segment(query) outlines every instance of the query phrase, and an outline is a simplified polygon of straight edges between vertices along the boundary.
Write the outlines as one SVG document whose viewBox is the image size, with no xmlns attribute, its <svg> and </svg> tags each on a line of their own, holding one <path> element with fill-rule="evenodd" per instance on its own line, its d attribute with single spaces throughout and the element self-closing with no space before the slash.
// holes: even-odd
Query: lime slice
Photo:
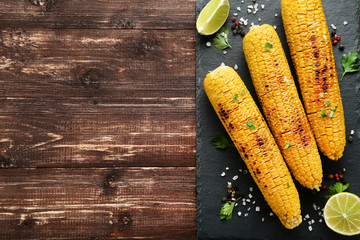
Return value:
<svg viewBox="0 0 360 240">
<path fill-rule="evenodd" d="M 196 23 L 196 27 L 199 34 L 204 35 L 209 35 L 213 34 L 219 30 L 220 28 L 225 22 L 229 14 L 230 9 L 230 5 L 229 0 L 211 0 L 202 10 L 199 15 Z"/>
<path fill-rule="evenodd" d="M 332 196 L 327 202 L 324 209 L 324 217 L 326 225 L 331 229 L 336 232 L 343 235 L 351 236 L 356 235 L 360 233 L 360 198 L 354 194 L 346 192 L 342 192 Z"/>
</svg>

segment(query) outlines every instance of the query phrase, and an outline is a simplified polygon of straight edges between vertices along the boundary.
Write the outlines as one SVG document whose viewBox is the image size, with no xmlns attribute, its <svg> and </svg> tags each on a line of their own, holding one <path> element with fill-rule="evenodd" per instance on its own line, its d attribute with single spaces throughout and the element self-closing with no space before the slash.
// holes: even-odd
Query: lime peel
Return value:
<svg viewBox="0 0 360 240">
<path fill-rule="evenodd" d="M 230 5 L 229 0 L 211 0 L 202 10 L 199 15 L 196 23 L 196 27 L 199 34 L 204 35 L 211 35 L 218 31 L 220 28 L 225 22 L 226 21 L 229 14 L 230 9 Z"/>
</svg>

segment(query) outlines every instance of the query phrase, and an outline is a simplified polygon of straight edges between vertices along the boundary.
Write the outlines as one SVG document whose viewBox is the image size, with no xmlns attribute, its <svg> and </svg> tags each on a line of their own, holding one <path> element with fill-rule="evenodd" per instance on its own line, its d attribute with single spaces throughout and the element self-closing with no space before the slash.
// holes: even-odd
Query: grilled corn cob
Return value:
<svg viewBox="0 0 360 240">
<path fill-rule="evenodd" d="M 283 159 L 279 149 L 265 121 L 246 87 L 237 73 L 231 67 L 222 66 L 209 73 L 204 80 L 204 85 L 206 93 L 214 109 L 231 138 L 259 188 L 273 211 L 279 218 L 281 222 L 285 227 L 290 229 L 299 225 L 302 222 L 299 196 L 289 171 Z"/>
<path fill-rule="evenodd" d="M 280 148 L 286 162 L 297 181 L 307 188 L 320 190 L 322 179 L 322 168 L 321 161 L 313 134 L 301 102 L 299 98 L 295 84 L 279 38 L 276 32 L 272 26 L 266 24 L 261 26 L 253 26 L 250 31 L 245 37 L 243 41 L 243 47 L 245 56 L 250 72 L 255 89 L 263 109 L 265 116 L 276 141 Z"/>
<path fill-rule="evenodd" d="M 333 160 L 337 160 L 342 157 L 346 141 L 343 106 L 338 83 L 338 78 L 331 43 L 324 12 L 322 7 L 321 0 L 281 0 L 281 7 L 282 17 L 288 43 L 290 48 L 292 60 L 296 70 L 307 115 L 318 145 L 322 153 L 329 158 Z"/>
</svg>

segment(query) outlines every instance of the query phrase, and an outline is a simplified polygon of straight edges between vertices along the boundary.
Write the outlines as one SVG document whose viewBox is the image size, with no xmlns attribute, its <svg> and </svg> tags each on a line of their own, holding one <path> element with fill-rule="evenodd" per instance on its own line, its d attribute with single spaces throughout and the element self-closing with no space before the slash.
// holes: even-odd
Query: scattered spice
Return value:
<svg viewBox="0 0 360 240">
<path fill-rule="evenodd" d="M 232 22 L 234 22 L 236 21 L 236 17 L 232 17 L 231 21 L 232 19 Z"/>
<path fill-rule="evenodd" d="M 343 51 L 344 49 L 344 45 L 340 45 L 339 48 L 340 51 Z"/>
</svg>

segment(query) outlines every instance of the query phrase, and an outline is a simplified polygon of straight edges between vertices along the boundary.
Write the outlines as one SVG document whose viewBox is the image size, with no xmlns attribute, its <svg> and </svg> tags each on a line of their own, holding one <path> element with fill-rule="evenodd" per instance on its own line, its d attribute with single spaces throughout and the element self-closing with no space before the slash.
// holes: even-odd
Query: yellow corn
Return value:
<svg viewBox="0 0 360 240">
<path fill-rule="evenodd" d="M 329 158 L 333 160 L 337 160 L 342 157 L 344 148 L 346 144 L 345 128 L 343 107 L 341 98 L 333 52 L 324 12 L 322 7 L 321 0 L 281 0 L 281 8 L 283 23 L 288 43 L 290 48 L 292 60 L 296 70 L 307 115 L 318 145 L 322 153 Z"/>
<path fill-rule="evenodd" d="M 250 172 L 253 178 L 269 205 L 285 227 L 290 229 L 297 226 L 302 222 L 299 196 L 289 171 L 283 159 L 280 151 L 267 125 L 253 99 L 238 74 L 231 67 L 222 66 L 209 73 L 204 80 L 204 85 L 205 91 L 214 109 L 231 138 Z"/>
<path fill-rule="evenodd" d="M 322 167 L 320 157 L 312 131 L 301 102 L 284 52 L 279 38 L 276 32 L 272 26 L 266 25 L 252 27 L 250 31 L 245 37 L 243 41 L 243 49 L 255 89 L 263 109 L 265 116 L 276 141 L 281 150 L 285 160 L 295 178 L 299 183 L 308 188 L 320 190 L 322 179 Z"/>
</svg>

